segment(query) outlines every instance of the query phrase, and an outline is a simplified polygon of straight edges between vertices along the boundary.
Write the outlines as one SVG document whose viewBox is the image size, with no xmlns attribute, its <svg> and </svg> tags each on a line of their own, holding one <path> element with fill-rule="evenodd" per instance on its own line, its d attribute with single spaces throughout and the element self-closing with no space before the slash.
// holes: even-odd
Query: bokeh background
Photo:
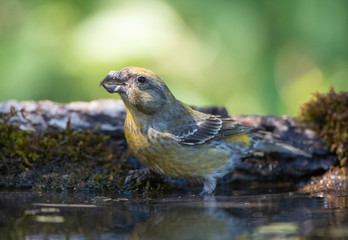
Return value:
<svg viewBox="0 0 348 240">
<path fill-rule="evenodd" d="M 300 104 L 308 100 L 312 92 L 326 92 L 332 84 L 337 91 L 348 90 L 348 0 L 280 0 L 258 1 L 164 0 L 126 0 L 122 1 L 108 0 L 89 1 L 85 0 L 0 0 L 0 101 L 12 99 L 25 100 L 40 100 L 47 99 L 60 102 L 85 101 L 103 98 L 119 98 L 109 94 L 97 85 L 110 70 L 118 70 L 127 66 L 139 66 L 151 69 L 164 79 L 176 97 L 187 103 L 198 106 L 215 105 L 226 106 L 231 114 L 257 114 L 296 115 Z"/>
</svg>

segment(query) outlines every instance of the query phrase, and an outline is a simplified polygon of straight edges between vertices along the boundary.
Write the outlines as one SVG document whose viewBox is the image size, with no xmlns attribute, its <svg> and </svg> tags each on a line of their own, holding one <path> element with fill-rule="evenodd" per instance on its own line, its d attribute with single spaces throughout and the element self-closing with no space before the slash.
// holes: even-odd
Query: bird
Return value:
<svg viewBox="0 0 348 240">
<path fill-rule="evenodd" d="M 100 83 L 109 93 L 118 93 L 124 103 L 127 112 L 124 127 L 125 138 L 131 151 L 137 159 L 144 163 L 150 170 L 158 174 L 177 178 L 198 180 L 203 183 L 203 190 L 199 195 L 209 195 L 213 193 L 216 187 L 217 180 L 233 170 L 240 160 L 255 151 L 282 152 L 310 157 L 311 156 L 302 150 L 286 144 L 263 138 L 255 133 L 255 127 L 243 124 L 228 117 L 204 113 L 194 109 L 179 100 L 175 97 L 161 78 L 153 72 L 147 69 L 139 67 L 126 67 L 119 71 L 110 71 Z"/>
</svg>

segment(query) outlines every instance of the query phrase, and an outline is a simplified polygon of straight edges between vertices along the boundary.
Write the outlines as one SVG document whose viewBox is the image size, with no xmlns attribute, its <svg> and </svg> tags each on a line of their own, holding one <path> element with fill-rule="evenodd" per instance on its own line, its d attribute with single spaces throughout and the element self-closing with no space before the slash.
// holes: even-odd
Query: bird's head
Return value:
<svg viewBox="0 0 348 240">
<path fill-rule="evenodd" d="M 133 109 L 148 115 L 154 114 L 160 111 L 170 99 L 172 95 L 164 82 L 156 74 L 149 70 L 137 67 L 127 67 L 119 71 L 110 71 L 100 84 L 102 86 L 110 93 L 118 93 L 121 97 L 128 109 Z"/>
</svg>

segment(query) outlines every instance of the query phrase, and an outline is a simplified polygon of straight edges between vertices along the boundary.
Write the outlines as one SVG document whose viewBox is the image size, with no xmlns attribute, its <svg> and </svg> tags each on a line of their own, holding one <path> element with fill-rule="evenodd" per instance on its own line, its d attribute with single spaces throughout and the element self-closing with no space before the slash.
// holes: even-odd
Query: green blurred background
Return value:
<svg viewBox="0 0 348 240">
<path fill-rule="evenodd" d="M 337 90 L 348 90 L 348 1 L 330 0 L 253 1 L 169 0 L 116 1 L 108 0 L 90 1 L 81 0 L 0 0 L 0 101 L 12 99 L 25 100 L 38 100 L 47 99 L 60 102 L 85 101 L 103 98 L 119 98 L 109 94 L 97 85 L 110 70 L 118 70 L 127 66 L 139 66 L 151 69 L 164 79 L 176 97 L 187 103 L 198 106 L 215 105 L 225 105 L 231 114 L 257 114 L 296 115 L 300 104 L 308 100 L 313 91 L 327 92 L 331 84 Z"/>
</svg>

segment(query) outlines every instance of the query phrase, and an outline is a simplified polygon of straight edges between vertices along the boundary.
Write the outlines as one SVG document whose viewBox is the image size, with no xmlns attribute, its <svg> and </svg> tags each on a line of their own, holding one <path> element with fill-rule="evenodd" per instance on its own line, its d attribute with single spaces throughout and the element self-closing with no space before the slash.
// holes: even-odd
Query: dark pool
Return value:
<svg viewBox="0 0 348 240">
<path fill-rule="evenodd" d="M 343 194 L 324 195 L 293 192 L 281 192 L 268 189 L 267 193 L 259 193 L 258 191 L 230 193 L 226 197 L 222 192 L 214 197 L 202 197 L 191 195 L 160 195 L 156 196 L 122 195 L 85 192 L 62 193 L 52 192 L 13 191 L 1 190 L 0 195 L 0 239 L 166 239 L 238 239 L 242 240 L 253 239 L 348 239 L 348 196 Z"/>
</svg>

